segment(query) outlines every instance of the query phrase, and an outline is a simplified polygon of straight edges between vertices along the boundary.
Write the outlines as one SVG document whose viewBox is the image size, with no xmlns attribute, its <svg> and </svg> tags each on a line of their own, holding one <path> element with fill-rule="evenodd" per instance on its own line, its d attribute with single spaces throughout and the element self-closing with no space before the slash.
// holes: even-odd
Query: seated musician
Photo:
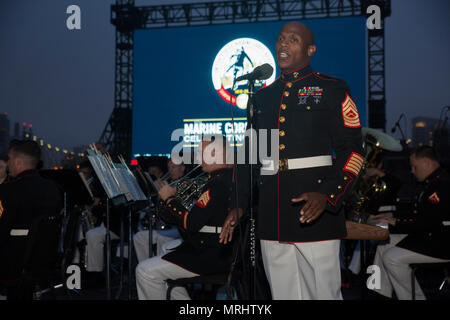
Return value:
<svg viewBox="0 0 450 320">
<path fill-rule="evenodd" d="M 180 239 L 180 235 L 176 227 L 172 227 L 164 230 L 153 230 L 152 235 L 152 243 L 156 243 L 156 255 L 161 255 L 163 246 L 166 242 L 176 239 Z M 133 238 L 137 258 L 139 263 L 149 257 L 149 230 L 143 230 L 135 234 Z M 169 183 L 177 180 L 184 176 L 185 172 L 185 166 L 183 163 L 179 164 L 175 164 L 170 158 L 167 163 L 168 171 L 170 176 L 168 181 Z"/>
<path fill-rule="evenodd" d="M 362 179 L 373 179 L 375 176 L 386 184 L 386 190 L 379 196 L 375 202 L 371 203 L 372 208 L 367 208 L 371 212 L 377 212 L 379 214 L 394 210 L 396 201 L 397 195 L 402 183 L 395 175 L 390 172 L 383 169 L 383 163 L 382 162 L 376 167 L 365 168 Z M 360 241 L 357 241 L 356 245 L 349 263 L 348 268 L 353 274 L 360 274 L 361 262 Z M 373 220 L 374 215 L 370 215 L 367 224 L 371 225 L 376 224 L 379 220 Z M 344 240 L 347 241 L 356 241 L 354 240 Z"/>
<path fill-rule="evenodd" d="M 89 161 L 90 160 L 83 160 L 78 166 L 78 170 L 83 176 L 88 186 L 92 193 L 93 198 L 91 204 L 85 207 L 87 208 L 89 217 L 88 218 L 92 224 L 91 228 L 97 227 L 101 225 L 103 217 L 104 209 L 102 202 L 102 198 L 105 198 L 106 196 L 98 179 Z M 85 262 L 83 258 L 79 256 L 85 252 L 86 240 L 86 234 L 90 229 L 85 230 L 80 222 L 78 230 L 78 234 L 77 241 L 78 243 L 74 258 L 73 263 L 80 263 Z"/>
<path fill-rule="evenodd" d="M 203 171 L 209 174 L 209 179 L 203 189 L 203 193 L 189 212 L 175 196 L 177 190 L 165 182 L 159 183 L 160 190 L 159 194 L 166 204 L 163 214 L 166 219 L 175 223 L 188 233 L 185 241 L 171 252 L 162 256 L 156 256 L 141 262 L 136 269 L 136 277 L 138 296 L 140 300 L 158 300 L 165 299 L 167 287 L 165 281 L 171 279 L 194 277 L 200 275 L 228 272 L 230 268 L 232 257 L 232 247 L 230 243 L 226 244 L 219 244 L 219 235 L 221 231 L 221 227 L 230 210 L 234 207 L 232 185 L 233 174 L 232 165 L 228 165 L 225 160 L 229 149 L 225 138 L 220 137 L 212 142 L 205 139 L 201 142 L 197 156 L 202 166 Z M 185 288 L 177 287 L 172 292 L 172 299 L 190 299 Z"/>
<path fill-rule="evenodd" d="M 37 168 L 40 160 L 41 152 L 40 146 L 36 142 L 27 140 L 13 140 L 10 144 L 8 166 L 11 177 L 11 182 L 0 185 L 0 282 L 7 285 L 7 298 L 13 300 L 32 300 L 34 287 L 37 280 L 48 277 L 49 273 L 56 264 L 58 240 L 58 220 L 63 207 L 62 194 L 54 182 L 40 177 Z M 45 229 L 47 233 L 40 233 L 35 224 L 38 218 L 47 220 L 54 227 Z M 32 251 L 27 251 L 30 246 L 30 240 L 36 243 Z"/>
<path fill-rule="evenodd" d="M 390 213 L 375 216 L 379 221 L 388 223 L 391 236 L 390 243 L 385 245 L 378 245 L 374 263 L 381 268 L 381 288 L 375 291 L 391 299 L 393 290 L 399 300 L 411 299 L 412 290 L 411 285 L 411 270 L 408 264 L 415 263 L 433 263 L 450 261 L 450 231 L 448 226 L 450 219 L 450 182 L 448 173 L 441 167 L 435 151 L 431 147 L 425 146 L 415 150 L 410 157 L 411 171 L 421 186 L 421 191 L 415 199 L 413 212 L 406 218 L 400 218 Z M 416 299 L 426 299 L 416 279 Z"/>
</svg>

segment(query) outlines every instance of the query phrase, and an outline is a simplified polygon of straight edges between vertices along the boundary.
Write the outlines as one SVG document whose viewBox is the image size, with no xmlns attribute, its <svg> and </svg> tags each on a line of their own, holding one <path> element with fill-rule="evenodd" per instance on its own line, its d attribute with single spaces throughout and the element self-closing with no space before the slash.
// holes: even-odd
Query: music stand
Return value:
<svg viewBox="0 0 450 320">
<path fill-rule="evenodd" d="M 107 231 L 106 235 L 107 251 L 107 296 L 109 301 L 111 296 L 110 279 L 110 266 L 111 262 L 110 251 L 111 246 L 110 241 L 109 214 L 109 206 L 110 202 L 116 207 L 123 207 L 128 209 L 129 217 L 129 232 L 128 255 L 129 262 L 128 279 L 128 296 L 131 300 L 131 263 L 132 241 L 132 228 L 131 223 L 132 207 L 136 202 L 149 201 L 139 185 L 138 181 L 125 162 L 123 158 L 119 156 L 120 163 L 114 163 L 109 155 L 100 154 L 93 150 L 87 150 L 88 158 L 101 183 L 107 196 Z M 123 232 L 121 232 L 121 263 L 123 256 Z M 121 282 L 120 289 L 123 287 Z"/>
<path fill-rule="evenodd" d="M 67 208 L 73 208 L 78 206 L 91 205 L 93 198 L 92 192 L 81 173 L 76 170 L 70 169 L 64 169 L 62 170 L 40 170 L 40 177 L 51 180 L 56 183 L 64 195 L 64 216 L 61 230 L 60 251 L 62 252 L 61 271 L 64 288 L 68 290 L 66 286 L 66 272 L 67 264 L 70 264 L 73 258 L 78 231 L 79 221 L 80 217 L 78 215 L 73 221 L 67 214 Z"/>
</svg>

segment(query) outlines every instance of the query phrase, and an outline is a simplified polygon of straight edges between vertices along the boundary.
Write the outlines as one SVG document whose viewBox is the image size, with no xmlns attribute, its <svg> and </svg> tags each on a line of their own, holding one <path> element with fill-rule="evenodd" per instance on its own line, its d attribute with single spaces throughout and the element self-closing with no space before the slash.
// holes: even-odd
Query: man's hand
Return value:
<svg viewBox="0 0 450 320">
<path fill-rule="evenodd" d="M 372 220 L 376 220 L 376 222 L 381 223 L 387 223 L 392 225 L 395 226 L 396 222 L 396 218 L 393 218 L 393 214 L 394 213 L 391 212 L 387 213 L 376 215 L 372 217 Z"/>
<path fill-rule="evenodd" d="M 383 177 L 385 176 L 385 172 L 378 168 L 367 168 L 365 171 L 364 175 L 370 177 L 374 176 Z"/>
<path fill-rule="evenodd" d="M 176 193 L 176 187 L 169 186 L 167 182 L 165 181 L 162 182 L 158 180 L 159 181 L 155 181 L 155 184 L 158 189 L 158 193 L 162 200 L 164 201 L 171 196 L 174 196 Z"/>
<path fill-rule="evenodd" d="M 326 207 L 326 199 L 323 194 L 316 192 L 310 192 L 308 193 L 304 193 L 298 197 L 290 200 L 295 203 L 303 201 L 307 201 L 303 207 L 300 211 L 300 219 L 299 219 L 301 223 L 310 223 L 316 219 L 322 214 Z"/>
<path fill-rule="evenodd" d="M 389 213 L 386 213 L 375 215 L 372 217 L 372 219 L 377 220 L 385 218 L 393 218 L 393 213 L 391 212 L 387 212 Z"/>
<path fill-rule="evenodd" d="M 232 240 L 232 237 L 234 229 L 238 223 L 238 219 L 243 215 L 243 211 L 239 208 L 239 218 L 237 214 L 235 209 L 229 212 L 222 227 L 222 230 L 219 236 L 219 243 L 221 243 L 226 244 Z"/>
</svg>

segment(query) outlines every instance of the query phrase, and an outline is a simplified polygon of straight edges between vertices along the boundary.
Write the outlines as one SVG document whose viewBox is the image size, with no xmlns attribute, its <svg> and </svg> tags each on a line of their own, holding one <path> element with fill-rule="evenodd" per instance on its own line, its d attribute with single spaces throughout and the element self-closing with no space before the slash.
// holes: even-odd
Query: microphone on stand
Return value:
<svg viewBox="0 0 450 320">
<path fill-rule="evenodd" d="M 273 67 L 269 64 L 267 63 L 262 65 L 255 68 L 252 72 L 245 75 L 239 77 L 235 80 L 236 82 L 244 80 L 254 81 L 255 80 L 263 80 L 267 79 L 271 76 L 273 72 Z"/>
</svg>

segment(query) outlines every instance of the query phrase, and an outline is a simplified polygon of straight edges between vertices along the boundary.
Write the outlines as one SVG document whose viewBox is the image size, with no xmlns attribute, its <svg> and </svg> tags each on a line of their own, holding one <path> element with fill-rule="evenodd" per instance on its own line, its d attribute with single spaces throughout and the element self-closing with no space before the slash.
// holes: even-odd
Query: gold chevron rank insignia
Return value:
<svg viewBox="0 0 450 320">
<path fill-rule="evenodd" d="M 361 125 L 358 111 L 356 105 L 352 99 L 349 95 L 350 94 L 346 94 L 346 98 L 345 99 L 342 103 L 342 112 L 344 123 L 345 126 L 351 128 L 356 128 L 361 127 Z"/>
<path fill-rule="evenodd" d="M 351 173 L 356 176 L 358 176 L 360 170 L 363 164 L 364 158 L 360 155 L 357 153 L 353 152 L 350 156 L 348 160 L 343 169 L 345 171 L 347 171 Z"/>
<path fill-rule="evenodd" d="M 437 192 L 434 192 L 428 199 L 430 203 L 435 204 L 439 203 L 440 202 L 440 198 L 438 196 Z"/>
<path fill-rule="evenodd" d="M 201 208 L 205 208 L 207 206 L 211 199 L 210 195 L 210 191 L 209 189 L 203 193 L 199 198 L 196 203 L 197 206 Z"/>
</svg>

